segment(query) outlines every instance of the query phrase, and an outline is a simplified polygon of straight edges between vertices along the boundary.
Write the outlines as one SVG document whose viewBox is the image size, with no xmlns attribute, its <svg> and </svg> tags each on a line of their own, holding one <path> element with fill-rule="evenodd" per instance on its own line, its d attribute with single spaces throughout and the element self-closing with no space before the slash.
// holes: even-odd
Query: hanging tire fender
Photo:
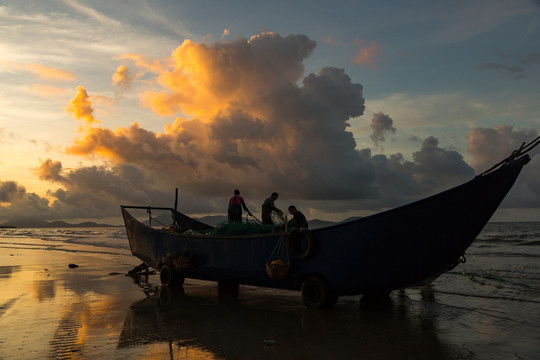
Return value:
<svg viewBox="0 0 540 360">
<path fill-rule="evenodd" d="M 312 234 L 308 229 L 303 228 L 299 228 L 291 231 L 288 236 L 287 241 L 287 245 L 289 253 L 295 258 L 300 260 L 309 258 L 314 252 L 315 248 L 315 242 L 314 238 Z M 307 240 L 307 247 L 304 249 L 299 249 L 300 244 L 303 237 Z"/>
</svg>

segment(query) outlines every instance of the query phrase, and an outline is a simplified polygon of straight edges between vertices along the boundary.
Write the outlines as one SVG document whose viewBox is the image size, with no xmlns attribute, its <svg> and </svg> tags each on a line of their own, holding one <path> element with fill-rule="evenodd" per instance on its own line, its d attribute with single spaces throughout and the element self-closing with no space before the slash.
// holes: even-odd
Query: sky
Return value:
<svg viewBox="0 0 540 360">
<path fill-rule="evenodd" d="M 274 191 L 281 194 L 275 205 L 284 210 L 292 203 L 310 219 L 338 221 L 353 216 L 364 216 L 412 202 L 467 181 L 508 156 L 511 152 L 540 135 L 540 1 L 525 0 L 391 1 L 277 1 L 260 3 L 251 1 L 79 0 L 0 0 L 0 223 L 20 218 L 121 223 L 119 205 L 174 206 L 175 187 L 179 192 L 178 210 L 191 215 L 226 215 L 228 200 L 238 188 L 252 213 L 259 214 L 262 202 Z M 540 221 L 540 148 L 531 151 L 531 160 L 493 218 L 497 221 Z"/>
</svg>

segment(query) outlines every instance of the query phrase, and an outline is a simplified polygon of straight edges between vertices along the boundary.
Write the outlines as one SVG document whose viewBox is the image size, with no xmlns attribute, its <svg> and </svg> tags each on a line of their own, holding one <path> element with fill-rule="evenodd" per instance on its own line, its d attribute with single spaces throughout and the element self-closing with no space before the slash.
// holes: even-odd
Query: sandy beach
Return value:
<svg viewBox="0 0 540 360">
<path fill-rule="evenodd" d="M 218 294 L 216 283 L 188 280 L 183 288 L 170 289 L 159 286 L 158 274 L 133 278 L 124 274 L 140 263 L 126 248 L 105 252 L 103 247 L 84 246 L 71 243 L 19 238 L 14 242 L 2 237 L 0 256 L 0 359 L 316 359 L 534 359 L 540 349 L 538 338 L 538 302 L 523 298 L 519 301 L 498 295 L 470 296 L 480 284 L 462 275 L 469 265 L 434 282 L 431 287 L 394 291 L 386 301 L 367 303 L 358 296 L 341 298 L 335 308 L 325 311 L 305 308 L 298 292 L 275 290 L 241 286 L 238 296 Z M 487 284 L 482 284 L 484 290 L 504 291 L 501 287 L 490 289 Z"/>
</svg>

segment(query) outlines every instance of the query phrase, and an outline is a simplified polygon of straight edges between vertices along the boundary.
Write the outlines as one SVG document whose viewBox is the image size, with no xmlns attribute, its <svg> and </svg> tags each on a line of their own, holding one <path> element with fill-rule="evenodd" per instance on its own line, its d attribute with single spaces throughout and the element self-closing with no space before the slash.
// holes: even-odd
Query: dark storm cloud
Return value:
<svg viewBox="0 0 540 360">
<path fill-rule="evenodd" d="M 393 127 L 393 122 L 392 118 L 388 115 L 381 113 L 383 112 L 378 112 L 373 115 L 370 126 L 373 132 L 370 137 L 376 145 L 385 141 L 384 135 L 387 133 L 393 134 L 396 132 L 396 128 Z"/>
<path fill-rule="evenodd" d="M 332 208 L 332 212 L 363 209 L 376 210 L 403 204 L 451 187 L 473 178 L 475 173 L 458 152 L 441 147 L 435 137 L 424 138 L 420 149 L 412 154 L 373 154 L 371 149 L 359 149 L 347 121 L 364 115 L 365 105 L 362 85 L 352 81 L 342 68 L 327 67 L 305 76 L 303 63 L 316 46 L 315 42 L 302 35 L 281 36 L 271 33 L 263 33 L 251 38 L 207 45 L 186 41 L 174 51 L 170 59 L 145 65 L 140 61 L 135 63 L 147 81 L 154 81 L 154 90 L 140 94 L 142 102 L 159 114 L 179 116 L 162 131 L 150 131 L 135 123 L 128 127 L 110 129 L 94 117 L 91 98 L 81 86 L 67 108 L 80 123 L 79 132 L 67 150 L 68 154 L 102 159 L 107 166 L 95 166 L 66 170 L 58 160 L 46 159 L 37 170 L 39 178 L 58 187 L 48 193 L 52 204 L 9 183 L 1 194 L 8 204 L 0 209 L 3 215 L 15 207 L 15 198 L 22 212 L 28 203 L 47 208 L 49 218 L 75 218 L 119 215 L 119 204 L 170 206 L 174 189 L 179 187 L 181 208 L 188 213 L 225 213 L 227 199 L 235 188 L 240 188 L 248 203 L 255 210 L 272 191 L 280 192 L 280 199 L 300 199 L 316 209 Z M 485 148 L 484 138 L 502 140 L 487 130 L 475 129 L 469 135 L 469 149 L 476 169 L 483 167 L 496 152 Z M 389 116 L 379 111 L 371 120 L 372 140 L 380 145 L 387 135 L 396 131 Z M 501 127 L 502 133 L 516 134 Z"/>
<path fill-rule="evenodd" d="M 16 199 L 24 197 L 26 194 L 26 190 L 24 187 L 13 181 L 9 181 L 1 182 L 0 180 L 0 202 L 10 202 Z"/>
</svg>

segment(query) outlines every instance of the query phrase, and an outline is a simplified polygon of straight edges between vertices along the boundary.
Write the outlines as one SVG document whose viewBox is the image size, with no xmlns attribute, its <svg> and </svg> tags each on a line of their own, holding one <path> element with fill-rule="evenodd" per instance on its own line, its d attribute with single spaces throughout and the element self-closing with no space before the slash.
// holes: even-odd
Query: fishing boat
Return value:
<svg viewBox="0 0 540 360">
<path fill-rule="evenodd" d="M 234 288 L 241 284 L 301 291 L 305 306 L 321 308 L 332 307 L 341 295 L 362 295 L 370 297 L 387 296 L 393 290 L 428 283 L 465 260 L 465 252 L 490 219 L 516 180 L 523 166 L 529 162 L 530 156 L 515 151 L 513 156 L 490 170 L 461 185 L 418 201 L 369 216 L 310 230 L 300 228 L 263 234 L 231 235 L 210 235 L 206 232 L 214 227 L 189 217 L 174 208 L 130 206 L 120 206 L 123 216 L 132 253 L 147 265 L 160 271 L 161 284 L 165 286 L 182 285 L 185 278 L 217 281 L 220 289 Z M 127 209 L 170 210 L 174 227 L 154 228 L 135 218 Z M 280 252 L 279 258 L 271 257 Z"/>
</svg>

